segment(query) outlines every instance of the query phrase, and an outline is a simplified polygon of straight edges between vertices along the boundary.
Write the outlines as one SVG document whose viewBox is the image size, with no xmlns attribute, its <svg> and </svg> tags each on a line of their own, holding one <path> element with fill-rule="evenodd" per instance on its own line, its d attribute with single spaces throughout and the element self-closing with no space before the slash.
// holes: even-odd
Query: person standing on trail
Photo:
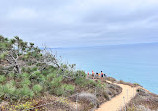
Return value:
<svg viewBox="0 0 158 111">
<path fill-rule="evenodd" d="M 87 74 L 89 75 L 89 71 Z"/>
<path fill-rule="evenodd" d="M 101 79 L 102 79 L 104 74 L 103 73 L 101 70 Z"/>
<path fill-rule="evenodd" d="M 98 78 L 98 73 L 96 71 L 96 75 Z"/>
<path fill-rule="evenodd" d="M 94 74 L 95 74 L 92 69 L 92 79 L 94 79 Z"/>
</svg>

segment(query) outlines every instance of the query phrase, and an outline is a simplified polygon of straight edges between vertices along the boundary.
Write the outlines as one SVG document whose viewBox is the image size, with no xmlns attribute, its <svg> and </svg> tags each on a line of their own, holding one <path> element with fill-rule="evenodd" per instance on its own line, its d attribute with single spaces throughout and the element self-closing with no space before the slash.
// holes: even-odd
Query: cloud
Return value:
<svg viewBox="0 0 158 111">
<path fill-rule="evenodd" d="M 34 42 L 40 46 L 44 43 L 51 47 L 70 47 L 100 45 L 109 45 L 126 44 L 145 43 L 158 42 L 157 36 L 158 34 L 157 30 L 158 30 L 158 0 L 65 0 L 57 0 L 59 1 L 51 0 L 22 0 L 24 1 L 18 0 L 12 1 L 7 0 L 3 1 L 0 1 L 0 18 L 1 34 L 7 36 L 11 37 L 17 35 L 21 37 L 25 40 Z"/>
<path fill-rule="evenodd" d="M 8 14 L 8 18 L 10 19 L 19 20 L 28 20 L 31 19 L 29 20 L 38 19 L 37 16 L 36 10 L 35 12 L 33 9 L 23 8 L 18 8 L 14 10 L 13 10 Z"/>
</svg>

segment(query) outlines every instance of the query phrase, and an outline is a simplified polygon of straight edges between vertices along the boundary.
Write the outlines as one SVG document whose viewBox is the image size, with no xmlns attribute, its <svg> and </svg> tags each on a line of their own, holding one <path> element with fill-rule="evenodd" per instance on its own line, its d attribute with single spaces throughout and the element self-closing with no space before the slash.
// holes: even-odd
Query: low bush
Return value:
<svg viewBox="0 0 158 111">
<path fill-rule="evenodd" d="M 19 104 L 11 105 L 7 105 L 4 107 L 5 106 L 0 107 L 1 110 L 4 111 L 18 111 L 27 110 L 37 106 L 39 103 L 39 101 L 31 100 L 32 101 L 28 101 L 22 104 L 23 103 Z M 34 108 L 33 111 L 44 111 L 47 109 L 45 108 L 41 106 L 41 107 Z"/>
<path fill-rule="evenodd" d="M 38 93 L 42 91 L 43 87 L 39 84 L 35 84 L 37 85 L 34 85 L 32 89 L 33 89 L 34 93 L 38 94 Z"/>
<path fill-rule="evenodd" d="M 65 84 L 61 86 L 61 90 L 62 89 L 66 92 L 72 94 L 74 92 L 75 86 L 70 84 Z"/>
<path fill-rule="evenodd" d="M 106 77 L 107 80 L 112 82 L 112 83 L 117 81 L 115 78 L 111 77 Z"/>
<path fill-rule="evenodd" d="M 137 83 L 133 83 L 133 85 L 138 86 L 139 86 L 141 85 Z"/>
<path fill-rule="evenodd" d="M 31 83 L 31 81 L 27 78 L 26 78 L 22 80 L 20 84 L 21 84 L 21 86 L 27 85 L 28 87 Z"/>
<path fill-rule="evenodd" d="M 28 98 L 32 98 L 34 96 L 34 92 L 27 86 L 23 86 L 25 87 L 19 89 L 20 97 L 23 98 L 27 99 Z"/>
<path fill-rule="evenodd" d="M 105 99 L 109 101 L 110 99 L 110 98 L 107 92 L 105 91 L 101 94 L 103 94 L 104 98 L 107 98 Z"/>
<path fill-rule="evenodd" d="M 85 78 L 86 77 L 86 73 L 85 72 L 81 70 L 77 70 L 75 74 L 76 77 L 81 77 Z"/>
<path fill-rule="evenodd" d="M 65 95 L 65 94 L 64 90 L 60 87 L 56 87 L 58 88 L 55 88 L 51 91 L 50 92 L 58 96 L 60 96 Z"/>
<path fill-rule="evenodd" d="M 61 85 L 61 80 L 62 82 L 63 78 L 64 77 L 60 76 L 56 78 L 53 78 L 53 79 L 50 84 L 52 88 L 55 88 Z"/>
<path fill-rule="evenodd" d="M 52 73 L 48 74 L 46 78 L 48 79 L 46 80 L 50 80 L 49 81 L 56 77 L 58 75 L 55 73 Z"/>
<path fill-rule="evenodd" d="M 89 81 L 82 77 L 79 77 L 75 79 L 75 84 L 77 85 L 81 85 L 79 86 L 83 87 L 89 84 Z"/>
<path fill-rule="evenodd" d="M 30 75 L 27 73 L 24 73 L 20 74 L 21 78 L 26 79 L 24 78 L 29 78 Z"/>
<path fill-rule="evenodd" d="M 5 75 L 0 75 L 0 83 L 4 82 L 6 79 Z"/>
<path fill-rule="evenodd" d="M 75 89 L 75 86 L 74 86 L 70 84 L 63 84 L 62 86 L 58 87 L 56 87 L 53 91 L 54 94 L 58 96 L 67 96 L 73 93 Z"/>
<path fill-rule="evenodd" d="M 3 89 L 2 87 L 4 94 L 9 96 L 14 95 L 14 93 L 16 89 L 16 87 L 15 87 L 13 82 L 10 82 L 6 83 L 4 86 L 3 84 Z"/>
</svg>

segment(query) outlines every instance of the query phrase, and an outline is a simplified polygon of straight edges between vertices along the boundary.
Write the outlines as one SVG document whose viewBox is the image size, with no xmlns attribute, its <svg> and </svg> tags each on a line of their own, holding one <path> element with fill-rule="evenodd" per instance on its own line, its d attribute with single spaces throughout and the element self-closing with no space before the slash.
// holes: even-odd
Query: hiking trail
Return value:
<svg viewBox="0 0 158 111">
<path fill-rule="evenodd" d="M 101 105 L 100 106 L 99 108 L 94 111 L 117 111 L 124 107 L 134 96 L 135 98 L 135 96 L 137 92 L 138 87 L 132 87 L 128 85 L 127 85 L 112 83 L 109 81 L 107 81 L 108 83 L 117 85 L 121 87 L 122 88 L 122 92 L 118 95 L 113 98 L 109 101 L 106 102 Z"/>
</svg>

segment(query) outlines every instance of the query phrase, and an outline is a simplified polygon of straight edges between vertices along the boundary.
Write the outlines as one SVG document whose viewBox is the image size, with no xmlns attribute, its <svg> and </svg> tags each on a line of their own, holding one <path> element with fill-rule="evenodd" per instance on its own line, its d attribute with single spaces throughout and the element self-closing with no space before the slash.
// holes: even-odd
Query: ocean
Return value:
<svg viewBox="0 0 158 111">
<path fill-rule="evenodd" d="M 116 78 L 118 80 L 123 80 L 127 82 L 138 83 L 144 87 L 145 88 L 154 93 L 158 94 L 158 43 L 152 43 L 148 44 L 143 44 L 123 45 L 117 45 L 97 46 L 92 47 L 72 48 L 57 48 L 52 50 L 56 52 L 57 52 L 57 56 L 61 56 L 64 63 L 75 64 L 76 64 L 76 69 L 84 70 L 86 73 L 89 72 L 91 73 L 92 71 L 97 72 L 103 71 L 105 73 L 109 76 Z"/>
</svg>

